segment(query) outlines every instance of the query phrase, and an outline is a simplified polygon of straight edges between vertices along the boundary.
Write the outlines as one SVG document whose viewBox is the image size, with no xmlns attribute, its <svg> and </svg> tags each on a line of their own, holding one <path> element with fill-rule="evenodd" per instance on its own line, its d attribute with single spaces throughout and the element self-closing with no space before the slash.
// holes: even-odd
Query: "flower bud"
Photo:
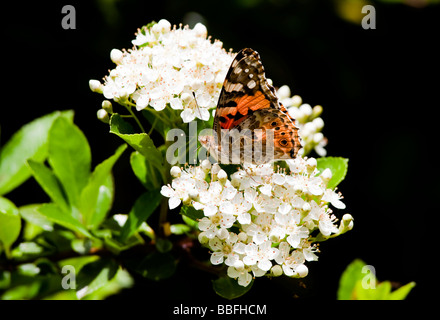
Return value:
<svg viewBox="0 0 440 320">
<path fill-rule="evenodd" d="M 171 176 L 175 178 L 180 177 L 181 173 L 181 169 L 177 166 L 173 166 L 170 170 L 170 172 Z"/>
<path fill-rule="evenodd" d="M 111 60 L 116 64 L 118 65 L 122 62 L 123 56 L 123 52 L 121 50 L 117 49 L 112 49 L 110 55 Z"/>
<path fill-rule="evenodd" d="M 201 244 L 204 245 L 208 244 L 209 240 L 209 238 L 207 236 L 206 232 L 202 231 L 204 232 L 202 232 L 198 235 L 198 239 Z"/>
<path fill-rule="evenodd" d="M 342 220 L 339 227 L 339 231 L 341 234 L 352 229 L 354 224 L 353 221 L 353 217 L 349 214 L 344 214 L 344 217 L 343 215 Z"/>
<path fill-rule="evenodd" d="M 314 134 L 313 137 L 313 141 L 316 143 L 318 143 L 324 139 L 324 134 L 323 136 L 322 132 L 318 132 Z"/>
<path fill-rule="evenodd" d="M 302 210 L 305 212 L 310 212 L 312 208 L 311 209 L 311 205 L 307 202 L 306 201 L 302 207 Z"/>
<path fill-rule="evenodd" d="M 193 200 L 196 200 L 196 202 L 199 198 L 199 192 L 198 194 L 197 190 L 193 189 L 195 190 L 192 190 L 189 192 L 188 193 L 189 198 Z"/>
<path fill-rule="evenodd" d="M 303 265 L 305 264 L 302 264 L 298 265 L 298 266 L 295 271 L 296 271 L 297 275 L 301 278 L 303 278 L 307 276 L 308 274 L 308 270 L 307 266 Z"/>
<path fill-rule="evenodd" d="M 89 81 L 89 85 L 90 89 L 92 92 L 103 93 L 103 85 L 97 80 L 92 79 L 90 80 Z"/>
<path fill-rule="evenodd" d="M 312 118 L 315 118 L 321 115 L 323 111 L 323 107 L 320 105 L 315 105 L 317 106 L 313 107 L 312 114 Z"/>
<path fill-rule="evenodd" d="M 316 130 L 321 131 L 324 126 L 324 122 L 322 118 L 318 117 L 316 118 L 312 121 L 315 126 Z"/>
<path fill-rule="evenodd" d="M 317 166 L 317 160 L 314 158 L 309 158 L 309 160 L 308 158 L 306 162 L 307 170 L 310 174 L 311 173 L 314 171 Z"/>
<path fill-rule="evenodd" d="M 110 114 L 112 114 L 113 113 L 112 104 L 109 100 L 104 100 L 102 103 L 101 107 Z"/>
<path fill-rule="evenodd" d="M 106 110 L 102 109 L 99 109 L 97 112 L 97 118 L 101 121 L 105 123 L 109 123 L 109 116 Z"/>
<path fill-rule="evenodd" d="M 164 19 L 161 19 L 157 24 L 159 27 L 162 33 L 165 33 L 170 31 L 171 29 L 171 24 L 168 20 Z"/>
<path fill-rule="evenodd" d="M 122 227 L 126 222 L 128 218 L 128 215 L 124 214 L 116 214 L 111 217 L 117 222 L 120 227 Z"/>
<path fill-rule="evenodd" d="M 201 23 L 197 23 L 194 27 L 193 29 L 197 37 L 206 38 L 207 36 L 207 30 L 206 26 L 205 26 Z"/>
<path fill-rule="evenodd" d="M 192 95 L 186 92 L 185 92 L 181 94 L 181 101 L 186 105 L 190 103 L 194 99 Z"/>
<path fill-rule="evenodd" d="M 299 108 L 308 118 L 312 113 L 312 109 L 310 105 L 311 104 L 302 104 Z"/>
<path fill-rule="evenodd" d="M 323 181 L 326 182 L 330 181 L 332 177 L 332 173 L 330 169 L 328 168 L 326 168 L 322 173 L 320 176 Z"/>
<path fill-rule="evenodd" d="M 302 103 L 302 98 L 298 95 L 294 95 L 291 99 L 292 106 L 297 107 L 299 107 Z"/>
<path fill-rule="evenodd" d="M 182 203 L 185 205 L 190 205 L 192 201 L 191 196 L 190 198 L 189 194 L 186 194 L 182 199 Z"/>
<path fill-rule="evenodd" d="M 233 266 L 236 270 L 240 272 L 241 271 L 243 271 L 245 266 L 243 262 L 239 260 L 237 260 L 234 264 Z"/>
<path fill-rule="evenodd" d="M 272 276 L 277 277 L 282 275 L 283 273 L 282 267 L 279 265 L 277 264 L 273 266 L 270 271 Z"/>
<path fill-rule="evenodd" d="M 283 99 L 288 98 L 291 96 L 291 92 L 289 87 L 286 85 L 284 85 L 278 89 L 277 94 L 279 98 L 279 99 Z"/>
<path fill-rule="evenodd" d="M 210 161 L 207 159 L 206 159 L 201 162 L 201 166 L 203 170 L 208 171 L 210 170 L 212 166 Z"/>
<path fill-rule="evenodd" d="M 218 179 L 222 182 L 226 180 L 227 178 L 227 174 L 222 168 L 218 173 L 217 175 Z"/>
<path fill-rule="evenodd" d="M 221 168 L 216 162 L 213 166 L 212 164 L 211 174 L 213 175 L 217 175 L 221 169 Z"/>
<path fill-rule="evenodd" d="M 247 241 L 248 236 L 246 232 L 240 232 L 238 235 L 238 241 L 245 242 Z"/>
</svg>

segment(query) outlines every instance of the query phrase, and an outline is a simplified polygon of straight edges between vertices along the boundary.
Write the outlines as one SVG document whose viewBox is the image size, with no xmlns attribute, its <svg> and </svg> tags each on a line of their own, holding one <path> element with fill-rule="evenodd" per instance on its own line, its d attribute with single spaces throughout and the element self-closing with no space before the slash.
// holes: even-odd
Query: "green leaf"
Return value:
<svg viewBox="0 0 440 320">
<path fill-rule="evenodd" d="M 25 221 L 40 227 L 44 230 L 47 231 L 52 231 L 53 229 L 53 222 L 51 221 L 39 212 L 38 210 L 41 205 L 42 204 L 32 204 L 24 206 L 18 208 L 20 214 Z"/>
<path fill-rule="evenodd" d="M 74 218 L 69 214 L 61 210 L 57 205 L 52 203 L 47 203 L 49 204 L 44 204 L 39 207 L 38 210 L 41 214 L 51 221 L 60 225 L 75 232 L 80 233 L 88 237 L 92 238 L 92 235 L 88 231 L 79 221 Z"/>
<path fill-rule="evenodd" d="M 154 129 L 155 131 L 159 132 L 165 141 L 166 135 L 169 130 L 173 128 L 172 122 L 170 118 L 173 116 L 172 111 L 175 111 L 171 108 L 166 108 L 161 111 L 157 111 L 150 107 L 148 110 L 145 109 L 141 111 L 142 114 L 147 120 Z M 160 115 L 163 119 L 159 119 Z M 166 121 L 161 120 L 166 119 Z"/>
<path fill-rule="evenodd" d="M 389 300 L 404 300 L 411 290 L 415 287 L 416 283 L 415 282 L 411 282 L 401 287 L 390 293 L 389 297 Z"/>
<path fill-rule="evenodd" d="M 156 245 L 155 243 L 156 248 L 159 252 L 164 253 L 171 251 L 172 247 L 173 249 L 173 244 L 169 239 L 163 238 L 156 238 Z"/>
<path fill-rule="evenodd" d="M 83 298 L 89 300 L 104 300 L 107 296 L 113 295 L 117 293 L 121 290 L 125 288 L 130 288 L 134 284 L 134 280 L 132 278 L 129 273 L 121 268 L 119 268 L 115 276 L 103 286 L 91 293 Z"/>
<path fill-rule="evenodd" d="M 159 205 L 161 201 L 162 197 L 159 190 L 154 190 L 156 191 L 147 192 L 141 195 L 136 201 L 132 209 L 129 214 L 128 218 L 121 230 L 121 235 L 120 239 L 123 242 L 136 232 L 143 222 L 146 221 Z"/>
<path fill-rule="evenodd" d="M 355 286 L 357 282 L 362 280 L 365 275 L 362 271 L 363 267 L 366 265 L 362 260 L 356 259 L 347 266 L 340 279 L 339 283 L 339 287 L 337 293 L 337 300 L 350 300 L 354 298 L 353 295 Z"/>
<path fill-rule="evenodd" d="M 137 271 L 141 273 L 145 277 L 149 279 L 158 281 L 164 279 L 168 278 L 174 274 L 176 269 L 176 264 L 173 256 L 169 253 L 165 253 L 153 252 L 146 257 L 140 264 L 137 268 Z"/>
<path fill-rule="evenodd" d="M 377 285 L 375 289 L 366 289 L 373 293 L 373 295 L 372 296 L 374 300 L 388 300 L 389 295 L 391 292 L 391 283 L 388 281 L 383 281 Z"/>
<path fill-rule="evenodd" d="M 366 265 L 363 261 L 356 259 L 349 265 L 343 273 L 340 280 L 337 296 L 338 300 L 404 300 L 408 294 L 415 285 L 415 283 L 411 282 L 392 292 L 391 291 L 391 283 L 388 281 L 384 281 L 379 283 L 375 286 L 364 288 L 363 280 L 367 275 L 370 279 L 370 281 L 378 282 L 374 274 L 366 273 L 364 269 Z"/>
<path fill-rule="evenodd" d="M 0 196 L 0 243 L 5 250 L 6 256 L 10 259 L 10 248 L 11 246 L 19 236 L 21 228 L 21 219 L 17 208 L 14 203 L 7 199 Z"/>
<path fill-rule="evenodd" d="M 172 234 L 180 235 L 189 233 L 192 229 L 189 225 L 185 224 L 174 224 L 170 226 L 170 230 Z"/>
<path fill-rule="evenodd" d="M 91 151 L 87 139 L 78 127 L 63 118 L 59 118 L 55 120 L 49 133 L 49 162 L 55 174 L 61 183 L 67 195 L 71 206 L 78 207 L 81 191 L 87 185 L 90 174 L 91 162 Z"/>
<path fill-rule="evenodd" d="M 180 211 L 180 215 L 181 214 L 192 219 L 192 220 L 197 221 L 198 219 L 202 219 L 204 216 L 204 214 L 202 210 L 196 210 L 194 207 L 190 206 L 182 206 Z"/>
<path fill-rule="evenodd" d="M 42 285 L 42 281 L 36 281 L 28 282 L 34 277 L 26 277 L 26 284 L 16 286 L 8 290 L 0 296 L 0 300 L 29 300 L 35 298 L 38 294 L 40 290 Z"/>
<path fill-rule="evenodd" d="M 160 175 L 158 171 L 142 154 L 135 150 L 130 157 L 130 163 L 133 171 L 136 176 L 146 189 L 151 190 L 159 188 L 161 184 Z"/>
<path fill-rule="evenodd" d="M 325 157 L 317 159 L 317 167 L 321 174 L 328 167 L 332 173 L 332 177 L 326 186 L 331 189 L 335 188 L 339 183 L 343 181 L 346 175 L 348 168 L 348 159 L 340 157 Z"/>
<path fill-rule="evenodd" d="M 104 184 L 100 186 L 95 211 L 91 217 L 90 226 L 94 227 L 98 226 L 102 224 L 111 208 L 114 198 L 114 182 L 113 175 L 109 174 Z"/>
<path fill-rule="evenodd" d="M 66 200 L 58 180 L 51 170 L 42 163 L 36 162 L 32 160 L 28 160 L 28 164 L 31 172 L 35 179 L 50 198 L 53 202 L 57 204 L 63 211 L 69 212 L 69 206 Z"/>
<path fill-rule="evenodd" d="M 48 133 L 54 121 L 60 117 L 66 119 L 71 122 L 73 118 L 73 111 L 65 111 L 61 112 L 57 111 L 37 119 L 25 125 L 18 131 L 11 138 L 0 150 L 0 195 L 5 194 L 12 190 L 28 179 L 31 175 L 26 163 L 27 159 L 32 159 L 36 161 L 44 161 L 48 153 Z"/>
<path fill-rule="evenodd" d="M 118 265 L 112 259 L 101 258 L 82 267 L 77 277 L 77 296 L 79 300 L 86 296 L 105 286 L 116 274 L 118 270 Z"/>
<path fill-rule="evenodd" d="M 243 295 L 249 291 L 253 284 L 253 280 L 249 285 L 245 287 L 238 284 L 237 280 L 231 278 L 227 276 L 224 276 L 212 281 L 214 291 L 220 296 L 227 299 L 231 300 L 239 297 Z"/>
<path fill-rule="evenodd" d="M 190 227 L 194 229 L 198 229 L 198 221 L 192 219 L 184 215 L 182 215 L 182 220 Z"/>
<path fill-rule="evenodd" d="M 388 295 L 390 290 L 391 288 L 389 284 L 390 283 L 384 285 L 380 284 L 375 287 L 369 288 L 364 288 L 362 282 L 362 280 L 358 280 L 355 284 L 351 300 L 386 300 L 387 293 Z"/>
<path fill-rule="evenodd" d="M 111 175 L 111 171 L 114 165 L 128 145 L 124 144 L 118 148 L 114 155 L 105 160 L 96 167 L 90 178 L 88 183 L 82 191 L 80 205 L 80 210 L 86 226 L 93 229 L 97 227 L 103 220 L 106 214 L 106 210 L 99 210 L 99 217 L 95 217 L 101 187 L 105 185 Z"/>
<path fill-rule="evenodd" d="M 4 290 L 10 287 L 11 283 L 11 272 L 6 270 L 2 270 L 2 272 L 0 272 L 0 290 Z"/>
<path fill-rule="evenodd" d="M 161 168 L 162 164 L 162 157 L 161 153 L 155 146 L 148 134 L 144 133 L 135 133 L 131 125 L 120 117 L 120 115 L 116 113 L 112 115 L 110 122 L 110 132 L 120 137 L 137 151 L 141 153 L 148 161 L 158 168 Z"/>
<path fill-rule="evenodd" d="M 12 255 L 15 260 L 28 260 L 33 258 L 37 258 L 38 256 L 42 257 L 44 250 L 44 248 L 34 242 L 21 242 L 19 245 L 12 250 Z"/>
</svg>

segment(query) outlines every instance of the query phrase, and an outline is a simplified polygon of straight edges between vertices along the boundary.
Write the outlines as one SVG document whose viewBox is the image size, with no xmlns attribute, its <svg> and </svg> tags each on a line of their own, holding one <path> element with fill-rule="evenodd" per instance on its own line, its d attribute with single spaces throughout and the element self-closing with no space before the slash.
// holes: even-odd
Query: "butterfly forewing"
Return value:
<svg viewBox="0 0 440 320">
<path fill-rule="evenodd" d="M 256 155 L 252 160 L 253 163 L 267 162 L 280 159 L 290 159 L 296 157 L 301 146 L 298 130 L 294 120 L 279 102 L 274 89 L 268 82 L 265 76 L 264 68 L 257 52 L 249 48 L 245 48 L 238 53 L 233 61 L 225 79 L 217 107 L 214 123 L 214 129 L 217 135 L 217 147 L 223 155 L 222 159 L 228 158 L 230 162 L 237 159 L 237 153 L 240 163 L 249 162 L 249 157 L 244 155 L 249 147 L 249 138 L 252 139 L 251 147 Z M 222 141 L 225 137 L 221 130 L 228 130 L 237 129 L 243 138 L 241 142 L 230 143 L 230 134 L 225 135 L 229 141 Z M 251 130 L 250 138 L 246 130 Z M 236 150 L 238 145 L 240 149 Z"/>
</svg>

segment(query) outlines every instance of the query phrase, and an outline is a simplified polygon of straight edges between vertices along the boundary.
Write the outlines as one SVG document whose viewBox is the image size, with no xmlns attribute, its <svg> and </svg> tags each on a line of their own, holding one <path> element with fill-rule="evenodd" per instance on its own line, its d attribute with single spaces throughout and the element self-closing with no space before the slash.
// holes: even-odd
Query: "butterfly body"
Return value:
<svg viewBox="0 0 440 320">
<path fill-rule="evenodd" d="M 249 47 L 240 51 L 234 59 L 227 73 L 219 99 L 215 115 L 213 128 L 215 136 L 202 136 L 199 140 L 204 147 L 221 163 L 263 163 L 283 159 L 292 159 L 296 157 L 301 146 L 298 130 L 294 120 L 278 100 L 273 87 L 266 79 L 264 69 L 258 53 Z M 233 142 L 229 143 L 231 136 Z"/>
</svg>

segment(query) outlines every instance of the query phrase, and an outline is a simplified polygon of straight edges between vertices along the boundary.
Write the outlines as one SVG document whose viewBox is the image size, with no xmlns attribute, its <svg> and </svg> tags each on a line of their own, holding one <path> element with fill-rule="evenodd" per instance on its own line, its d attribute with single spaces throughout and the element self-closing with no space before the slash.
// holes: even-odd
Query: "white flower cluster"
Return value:
<svg viewBox="0 0 440 320">
<path fill-rule="evenodd" d="M 115 48 L 111 52 L 111 59 L 117 65 L 104 80 L 104 85 L 96 80 L 90 80 L 90 88 L 94 91 L 103 93 L 104 97 L 124 104 L 128 101 L 135 104 L 138 111 L 151 107 L 160 112 L 168 106 L 176 110 L 182 110 L 181 115 L 183 122 L 193 121 L 196 117 L 207 121 L 211 115 L 208 110 L 216 107 L 218 99 L 226 73 L 233 59 L 233 54 L 225 51 L 222 47 L 222 42 L 216 40 L 212 42 L 207 36 L 207 28 L 199 22 L 192 30 L 187 26 L 174 27 L 166 20 L 162 19 L 157 23 L 146 26 L 139 30 L 133 43 L 135 47 L 133 49 L 121 51 Z M 195 94 L 198 108 L 194 99 L 193 93 Z"/>
<path fill-rule="evenodd" d="M 304 144 L 302 151 L 300 151 L 302 155 L 308 155 L 313 149 L 320 156 L 325 156 L 327 152 L 324 148 L 327 144 L 327 140 L 321 131 L 324 126 L 323 118 L 319 117 L 323 110 L 322 106 L 317 105 L 312 108 L 309 104 L 303 103 L 302 98 L 298 95 L 291 96 L 291 90 L 286 84 L 277 90 L 277 93 L 281 103 L 286 107 L 288 111 L 297 122 L 300 129 L 300 135 Z"/>
<path fill-rule="evenodd" d="M 229 179 L 225 171 L 217 164 L 212 165 L 208 160 L 202 161 L 201 165 L 184 169 L 175 166 L 171 170 L 171 174 L 174 178 L 171 185 L 163 186 L 161 190 L 162 195 L 169 198 L 169 206 L 172 210 L 182 203 L 203 211 L 204 216 L 198 223 L 200 242 L 209 247 L 212 252 L 210 260 L 213 265 L 224 263 L 228 266 L 228 276 L 238 279 L 238 283 L 243 286 L 249 285 L 253 278 L 265 275 L 279 276 L 283 274 L 293 277 L 305 277 L 309 272 L 304 262 L 317 260 L 317 248 L 315 243 L 341 234 L 354 227 L 351 215 L 345 214 L 339 226 L 336 225 L 336 218 L 332 213 L 329 204 L 338 209 L 344 209 L 345 205 L 341 200 L 341 195 L 326 187 L 332 175 L 330 170 L 326 169 L 318 175 L 316 159 L 299 157 L 293 160 L 288 160 L 289 174 L 284 169 L 274 170 L 273 165 L 267 164 L 258 166 L 250 165 L 233 173 Z"/>
</svg>

